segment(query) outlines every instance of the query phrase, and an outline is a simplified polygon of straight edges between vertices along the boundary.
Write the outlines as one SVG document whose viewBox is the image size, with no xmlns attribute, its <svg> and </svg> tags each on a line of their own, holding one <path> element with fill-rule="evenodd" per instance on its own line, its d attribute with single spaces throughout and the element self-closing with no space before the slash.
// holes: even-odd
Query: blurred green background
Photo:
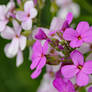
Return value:
<svg viewBox="0 0 92 92">
<path fill-rule="evenodd" d="M 24 62 L 18 69 L 16 66 L 16 58 L 10 59 L 7 58 L 4 53 L 4 48 L 6 44 L 6 43 L 10 42 L 1 38 L 0 39 L 0 92 L 36 92 L 37 89 L 40 84 L 40 82 L 42 78 L 43 72 L 37 79 L 33 80 L 30 77 L 31 72 L 30 69 L 30 67 L 31 61 L 28 60 L 29 56 L 29 49 L 27 48 L 24 52 Z M 76 2 L 80 5 L 81 11 L 80 15 L 76 20 L 75 18 L 73 22 L 77 24 L 80 21 L 88 21 L 91 26 L 92 24 L 92 0 L 74 0 L 74 2 Z M 50 12 L 50 7 L 51 3 L 50 0 L 46 0 L 46 4 L 43 9 L 42 8 L 41 14 L 39 18 L 40 18 L 40 25 L 45 27 L 49 26 L 50 23 L 53 16 Z M 0 4 L 7 4 L 8 0 L 0 0 Z M 45 71 L 45 69 L 42 70 Z"/>
</svg>

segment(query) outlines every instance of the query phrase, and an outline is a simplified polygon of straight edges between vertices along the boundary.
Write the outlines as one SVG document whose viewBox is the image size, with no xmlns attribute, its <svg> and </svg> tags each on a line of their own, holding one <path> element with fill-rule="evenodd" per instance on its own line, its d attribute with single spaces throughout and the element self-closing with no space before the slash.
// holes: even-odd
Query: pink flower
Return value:
<svg viewBox="0 0 92 92">
<path fill-rule="evenodd" d="M 75 50 L 70 54 L 70 55 L 74 64 L 72 65 L 66 65 L 61 68 L 61 71 L 64 77 L 67 78 L 71 78 L 75 76 L 76 74 L 76 79 L 77 85 L 82 86 L 84 86 L 88 84 L 89 80 L 89 74 L 92 74 L 92 61 L 88 61 L 84 63 L 84 59 L 83 56 L 79 51 Z"/>
<path fill-rule="evenodd" d="M 12 40 L 12 42 L 6 45 L 5 49 L 5 53 L 7 57 L 11 58 L 15 56 L 16 55 L 17 55 L 17 59 L 16 62 L 17 60 L 16 65 L 17 67 L 21 64 L 23 63 L 23 58 L 22 51 L 25 49 L 26 45 L 26 37 L 22 35 L 21 34 L 21 26 L 14 20 L 13 19 L 13 24 L 14 28 L 11 28 L 7 26 L 5 30 L 2 32 L 1 31 L 1 36 L 6 39 L 11 40 Z"/>
<path fill-rule="evenodd" d="M 68 41 L 70 41 L 70 45 L 72 48 L 79 47 L 84 43 L 91 43 L 92 41 L 92 31 L 89 30 L 89 26 L 88 22 L 80 22 L 77 27 L 76 30 L 75 30 L 71 28 L 66 29 L 66 30 L 63 35 L 63 38 Z"/>
<path fill-rule="evenodd" d="M 88 90 L 88 92 L 92 92 L 92 88 L 91 86 Z"/>
<path fill-rule="evenodd" d="M 33 48 L 32 59 L 32 63 L 30 67 L 32 70 L 36 68 L 36 69 L 32 75 L 30 76 L 33 78 L 37 78 L 40 74 L 43 67 L 45 66 L 46 62 L 46 57 L 45 56 L 47 52 L 48 48 L 48 43 L 46 40 L 45 42 L 43 46 L 42 46 L 40 41 L 38 40 L 37 40 L 34 45 Z"/>
<path fill-rule="evenodd" d="M 18 11 L 16 14 L 16 18 L 23 23 L 22 24 L 23 29 L 28 30 L 30 30 L 32 27 L 32 19 L 36 17 L 37 13 L 37 11 L 34 7 L 34 5 L 33 1 L 27 1 L 24 5 L 24 11 Z"/>
<path fill-rule="evenodd" d="M 7 6 L 3 5 L 0 5 L 0 32 L 4 31 L 5 28 L 9 20 L 10 14 L 14 15 L 13 14 L 13 10 L 11 13 L 11 11 L 15 6 L 14 2 L 9 2 Z"/>
</svg>

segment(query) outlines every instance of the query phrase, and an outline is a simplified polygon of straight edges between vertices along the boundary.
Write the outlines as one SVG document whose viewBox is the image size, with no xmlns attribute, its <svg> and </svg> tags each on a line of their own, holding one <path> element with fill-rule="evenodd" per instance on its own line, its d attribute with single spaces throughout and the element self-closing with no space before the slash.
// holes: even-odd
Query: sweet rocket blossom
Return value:
<svg viewBox="0 0 92 92">
<path fill-rule="evenodd" d="M 32 63 L 30 67 L 31 69 L 32 70 L 36 68 L 36 69 L 32 74 L 31 76 L 33 79 L 38 77 L 40 74 L 42 69 L 45 65 L 46 63 L 46 59 L 45 55 L 47 54 L 48 47 L 48 43 L 46 40 L 45 42 L 43 46 L 42 46 L 40 41 L 38 40 L 37 40 L 34 45 L 32 51 L 33 49 L 32 56 Z"/>
<path fill-rule="evenodd" d="M 20 64 L 24 63 L 23 62 L 23 58 L 22 51 L 25 49 L 26 45 L 26 40 L 27 40 L 25 36 L 21 35 L 21 26 L 14 20 L 13 19 L 13 24 L 14 28 L 9 27 L 7 26 L 5 30 L 2 32 L 1 31 L 1 36 L 6 39 L 11 40 L 12 40 L 12 42 L 6 45 L 5 49 L 5 53 L 7 57 L 11 58 L 17 55 L 16 65 L 17 67 L 21 65 Z"/>
<path fill-rule="evenodd" d="M 89 74 L 92 74 L 92 61 L 91 60 L 84 63 L 84 59 L 83 56 L 79 51 L 75 50 L 73 52 L 72 51 L 70 55 L 74 64 L 72 65 L 66 65 L 61 68 L 62 75 L 66 78 L 70 78 L 69 79 L 75 76 L 76 74 L 76 79 L 77 85 L 82 86 L 84 86 L 88 84 L 89 82 Z"/>
<path fill-rule="evenodd" d="M 7 6 L 3 5 L 0 5 L 0 32 L 4 31 L 4 29 L 5 29 L 7 24 L 9 21 L 10 16 L 13 15 L 13 10 L 15 6 L 14 1 L 13 3 L 12 1 L 8 3 Z"/>
<path fill-rule="evenodd" d="M 27 30 L 31 30 L 32 26 L 32 19 L 36 17 L 37 13 L 37 11 L 34 7 L 34 5 L 33 1 L 29 0 L 31 1 L 26 1 L 26 3 L 24 5 L 24 11 L 18 11 L 16 14 L 16 18 L 23 23 L 21 24 L 23 29 Z"/>
<path fill-rule="evenodd" d="M 66 29 L 66 30 L 63 35 L 63 38 L 68 41 L 70 41 L 70 45 L 72 48 L 79 47 L 84 43 L 92 43 L 92 30 L 90 30 L 88 22 L 80 22 L 77 27 L 76 30 L 75 30 L 71 28 Z"/>
</svg>

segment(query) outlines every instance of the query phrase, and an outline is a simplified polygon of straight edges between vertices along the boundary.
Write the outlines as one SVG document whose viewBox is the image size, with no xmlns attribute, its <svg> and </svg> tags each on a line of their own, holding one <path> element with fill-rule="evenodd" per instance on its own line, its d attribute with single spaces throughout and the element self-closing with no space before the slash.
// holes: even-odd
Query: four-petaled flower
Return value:
<svg viewBox="0 0 92 92">
<path fill-rule="evenodd" d="M 36 17 L 37 13 L 37 11 L 34 7 L 34 5 L 33 1 L 27 1 L 24 5 L 24 11 L 18 11 L 16 14 L 16 18 L 20 21 L 22 22 L 22 28 L 26 30 L 30 30 L 32 27 L 32 19 Z"/>
<path fill-rule="evenodd" d="M 43 46 L 42 46 L 40 41 L 38 40 L 37 40 L 34 45 L 32 51 L 33 49 L 32 58 L 32 63 L 30 67 L 31 69 L 32 70 L 36 68 L 36 70 L 34 72 L 31 76 L 33 78 L 34 78 L 38 77 L 41 72 L 42 68 L 44 67 L 46 63 L 46 59 L 45 55 L 47 54 L 48 47 L 48 43 L 46 40 L 45 42 Z"/>
<path fill-rule="evenodd" d="M 61 71 L 63 75 L 65 78 L 69 78 L 69 79 L 75 76 L 76 74 L 76 79 L 77 85 L 82 86 L 84 86 L 88 84 L 89 80 L 89 74 L 92 74 L 92 61 L 88 61 L 84 63 L 84 59 L 83 56 L 79 51 L 75 50 L 72 52 L 71 51 L 71 55 L 70 55 L 74 64 L 75 65 L 66 65 L 61 68 Z"/>
<path fill-rule="evenodd" d="M 13 20 L 13 24 L 14 28 L 9 27 L 7 26 L 5 30 L 2 32 L 1 31 L 1 36 L 6 39 L 11 40 L 12 40 L 12 42 L 6 45 L 5 49 L 5 53 L 7 57 L 11 58 L 15 56 L 16 54 L 17 56 L 16 65 L 17 67 L 21 65 L 20 64 L 24 63 L 23 62 L 23 58 L 22 51 L 25 49 L 26 45 L 26 40 L 27 40 L 25 36 L 21 35 L 21 26 L 16 22 L 18 21 Z"/>
<path fill-rule="evenodd" d="M 68 41 L 70 41 L 70 45 L 72 48 L 79 47 L 83 44 L 81 43 L 85 43 L 83 42 L 87 43 L 91 43 L 92 41 L 92 31 L 90 29 L 88 22 L 80 22 L 77 27 L 76 30 L 75 30 L 71 28 L 66 29 L 66 30 L 63 35 L 63 38 Z"/>
</svg>

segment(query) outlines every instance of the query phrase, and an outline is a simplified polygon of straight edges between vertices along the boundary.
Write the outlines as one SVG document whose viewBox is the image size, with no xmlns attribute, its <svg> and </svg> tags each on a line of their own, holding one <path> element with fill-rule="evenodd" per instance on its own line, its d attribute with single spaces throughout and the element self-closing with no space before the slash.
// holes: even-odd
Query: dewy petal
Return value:
<svg viewBox="0 0 92 92">
<path fill-rule="evenodd" d="M 77 27 L 76 30 L 79 34 L 83 34 L 84 33 L 89 29 L 89 25 L 88 22 L 80 22 Z"/>
<path fill-rule="evenodd" d="M 29 19 L 26 21 L 22 22 L 22 28 L 25 30 L 31 30 L 32 26 L 32 21 L 33 20 Z"/>
<path fill-rule="evenodd" d="M 44 57 L 46 56 L 42 57 L 37 67 L 37 69 L 41 69 L 45 66 L 46 62 L 46 57 Z"/>
<path fill-rule="evenodd" d="M 66 40 L 70 41 L 76 39 L 78 34 L 77 33 L 74 29 L 70 28 L 67 28 L 63 34 L 63 38 Z"/>
<path fill-rule="evenodd" d="M 78 65 L 83 65 L 84 61 L 84 57 L 83 57 L 82 53 L 81 53 L 77 50 L 73 50 L 75 51 L 72 51 L 70 55 L 74 64 L 77 66 Z"/>
<path fill-rule="evenodd" d="M 19 36 L 21 32 L 22 28 L 21 27 L 16 20 L 11 21 L 13 22 L 13 25 L 15 33 Z"/>
<path fill-rule="evenodd" d="M 17 38 L 13 38 L 12 42 L 11 42 L 9 47 L 7 51 L 8 51 L 8 54 L 13 56 L 17 54 L 19 49 L 19 39 Z"/>
<path fill-rule="evenodd" d="M 32 70 L 37 67 L 37 66 L 39 63 L 41 58 L 40 57 L 36 57 L 32 62 L 31 66 L 30 67 L 31 71 Z"/>
<path fill-rule="evenodd" d="M 69 25 L 72 21 L 73 19 L 73 15 L 70 11 L 67 15 L 66 20 L 68 23 Z"/>
<path fill-rule="evenodd" d="M 46 54 L 48 50 L 48 41 L 45 41 L 45 42 L 43 46 L 43 53 Z"/>
<path fill-rule="evenodd" d="M 85 62 L 85 63 L 82 70 L 84 72 L 87 74 L 92 74 L 92 61 L 89 61 Z"/>
<path fill-rule="evenodd" d="M 87 85 L 89 81 L 89 77 L 86 73 L 82 72 L 81 72 L 77 75 L 76 82 L 77 80 L 77 85 L 82 86 L 86 86 Z"/>
<path fill-rule="evenodd" d="M 1 32 L 1 37 L 7 39 L 12 39 L 15 35 L 14 30 L 11 28 L 7 26 L 4 31 Z"/>
<path fill-rule="evenodd" d="M 18 11 L 17 13 L 16 11 L 16 18 L 20 21 L 25 21 L 29 18 L 27 18 L 27 14 L 26 13 L 22 11 Z"/>
<path fill-rule="evenodd" d="M 19 67 L 23 62 L 23 56 L 22 51 L 19 50 L 17 55 L 16 66 Z"/>
<path fill-rule="evenodd" d="M 4 31 L 6 27 L 6 24 L 9 22 L 6 20 L 4 21 L 0 21 L 0 32 Z"/>
<path fill-rule="evenodd" d="M 7 44 L 4 49 L 5 54 L 8 58 L 12 58 L 16 55 L 12 55 L 8 53 L 8 49 L 10 45 L 11 44 Z"/>
<path fill-rule="evenodd" d="M 37 10 L 35 8 L 31 8 L 33 9 L 30 9 L 30 18 L 35 18 L 37 15 Z"/>
<path fill-rule="evenodd" d="M 80 40 L 77 39 L 73 40 L 70 42 L 70 46 L 73 48 L 80 47 L 82 45 L 83 41 L 84 40 Z"/>
<path fill-rule="evenodd" d="M 67 65 L 63 67 L 62 66 L 61 71 L 62 75 L 66 78 L 71 78 L 75 76 L 79 71 L 75 65 Z"/>
<path fill-rule="evenodd" d="M 33 1 L 27 1 L 24 5 L 24 11 L 28 12 L 30 9 L 34 7 L 34 5 Z"/>
<path fill-rule="evenodd" d="M 27 38 L 24 36 L 20 36 L 19 41 L 20 49 L 23 50 L 25 49 L 26 45 Z"/>
<path fill-rule="evenodd" d="M 32 73 L 31 78 L 33 79 L 37 78 L 40 74 L 42 70 L 37 70 L 37 69 Z"/>
<path fill-rule="evenodd" d="M 89 31 L 88 29 L 87 32 L 86 31 L 84 35 L 83 33 L 83 41 L 87 43 L 92 43 L 92 30 Z"/>
</svg>

